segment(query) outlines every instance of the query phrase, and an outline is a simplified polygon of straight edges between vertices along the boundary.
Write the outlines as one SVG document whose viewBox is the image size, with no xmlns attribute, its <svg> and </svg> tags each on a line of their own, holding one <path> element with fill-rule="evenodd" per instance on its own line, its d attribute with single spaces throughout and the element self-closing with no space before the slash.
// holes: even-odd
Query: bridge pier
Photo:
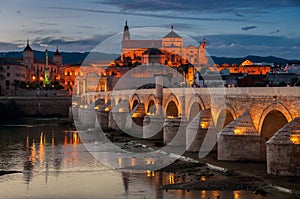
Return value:
<svg viewBox="0 0 300 199">
<path fill-rule="evenodd" d="M 129 105 L 128 100 L 121 100 L 121 102 L 119 104 L 112 108 L 112 109 L 109 113 L 109 122 L 108 126 L 113 129 L 118 130 L 123 130 L 127 128 L 126 126 L 127 124 L 128 117 L 130 117 L 129 109 Z"/>
<path fill-rule="evenodd" d="M 95 128 L 96 117 L 96 113 L 93 105 L 90 105 L 88 108 L 86 104 L 85 107 L 80 107 L 78 113 L 78 122 L 83 125 L 81 126 L 86 129 L 91 128 Z"/>
<path fill-rule="evenodd" d="M 300 121 L 300 117 L 297 117 L 286 125 L 276 133 L 274 135 L 267 143 L 267 173 L 269 174 L 283 176 L 300 176 Z"/>
<path fill-rule="evenodd" d="M 226 126 L 218 135 L 218 160 L 235 161 L 246 161 L 244 160 L 259 161 L 260 159 L 260 139 L 259 135 L 254 126 L 250 115 L 248 111 L 247 111 L 235 120 Z"/>
<path fill-rule="evenodd" d="M 147 115 L 144 117 L 143 124 L 143 138 L 148 139 L 163 140 L 163 133 L 164 117 L 155 115 Z"/>
<path fill-rule="evenodd" d="M 109 110 L 111 109 L 110 104 L 111 103 L 107 103 L 102 106 L 102 107 L 97 110 L 97 117 L 99 124 L 100 128 L 104 131 L 108 129 L 109 127 Z M 95 126 L 97 127 L 97 123 Z"/>
<path fill-rule="evenodd" d="M 184 146 L 186 145 L 186 128 L 188 123 L 186 118 L 166 118 L 163 127 L 163 142 L 165 145 Z"/>
<path fill-rule="evenodd" d="M 187 128 L 186 131 L 186 150 L 192 152 L 197 152 L 199 151 L 206 136 L 211 120 L 211 115 L 210 110 L 206 109 L 208 110 L 203 110 L 198 113 L 190 123 Z"/>
</svg>

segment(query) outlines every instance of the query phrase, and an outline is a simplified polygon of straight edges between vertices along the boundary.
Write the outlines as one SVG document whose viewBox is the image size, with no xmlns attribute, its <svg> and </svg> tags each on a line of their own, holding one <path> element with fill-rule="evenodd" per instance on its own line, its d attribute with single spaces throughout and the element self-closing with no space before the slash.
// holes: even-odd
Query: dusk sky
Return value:
<svg viewBox="0 0 300 199">
<path fill-rule="evenodd" d="M 39 0 L 1 0 L 0 15 L 0 51 L 18 51 L 23 50 L 27 38 L 29 38 L 35 50 L 45 50 L 45 44 L 49 50 L 55 50 L 57 44 L 62 51 L 90 51 L 102 41 L 122 31 L 126 19 L 131 29 L 143 27 L 152 27 L 169 28 L 173 25 L 175 30 L 187 34 L 199 42 L 205 37 L 208 43 L 207 50 L 209 54 L 217 56 L 236 57 L 251 55 L 267 56 L 271 55 L 291 59 L 300 59 L 300 0 L 269 0 L 265 1 L 251 0 L 236 1 L 232 0 L 191 0 L 187 1 L 171 0 L 155 0 L 151 1 L 137 0 L 53 0 L 49 1 Z"/>
</svg>

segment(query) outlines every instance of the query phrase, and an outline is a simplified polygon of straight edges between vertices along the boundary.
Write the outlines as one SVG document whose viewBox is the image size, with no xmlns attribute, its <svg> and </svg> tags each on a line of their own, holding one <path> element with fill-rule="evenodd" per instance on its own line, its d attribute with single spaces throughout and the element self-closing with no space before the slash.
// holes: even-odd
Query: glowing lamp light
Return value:
<svg viewBox="0 0 300 199">
<path fill-rule="evenodd" d="M 132 116 L 132 118 L 137 118 L 138 114 L 136 113 L 135 112 Z"/>
<path fill-rule="evenodd" d="M 120 108 L 119 111 L 120 112 L 125 112 L 125 109 L 124 108 Z"/>
<path fill-rule="evenodd" d="M 200 125 L 202 129 L 207 129 L 209 125 L 209 122 L 200 122 Z"/>
<path fill-rule="evenodd" d="M 167 118 L 172 119 L 177 118 L 173 115 L 169 115 L 168 117 L 167 115 Z"/>
<path fill-rule="evenodd" d="M 293 134 L 291 135 L 290 136 L 290 140 L 293 144 L 298 145 L 300 144 L 300 134 Z"/>
<path fill-rule="evenodd" d="M 149 177 L 154 177 L 155 176 L 155 172 L 153 171 L 147 170 L 146 174 L 148 178 Z"/>
<path fill-rule="evenodd" d="M 108 106 L 107 108 L 106 106 L 105 111 L 108 112 L 109 110 Z"/>
<path fill-rule="evenodd" d="M 201 176 L 201 180 L 200 178 L 201 181 L 206 181 L 206 180 L 205 176 Z"/>
<path fill-rule="evenodd" d="M 93 109 L 98 110 L 99 108 L 99 106 L 95 106 L 95 108 Z"/>
<path fill-rule="evenodd" d="M 36 78 L 35 76 L 32 76 L 32 79 L 33 81 L 37 79 Z"/>
<path fill-rule="evenodd" d="M 241 129 L 234 129 L 234 134 L 237 135 L 243 135 L 243 131 L 242 133 Z"/>
</svg>

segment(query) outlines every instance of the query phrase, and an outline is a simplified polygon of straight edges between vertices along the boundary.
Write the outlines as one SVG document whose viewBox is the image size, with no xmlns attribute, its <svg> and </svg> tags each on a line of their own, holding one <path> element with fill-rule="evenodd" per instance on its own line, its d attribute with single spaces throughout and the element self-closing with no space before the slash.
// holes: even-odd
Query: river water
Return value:
<svg viewBox="0 0 300 199">
<path fill-rule="evenodd" d="M 0 125 L 0 171 L 19 171 L 19 173 L 4 175 L 0 176 L 0 198 L 98 198 L 159 198 L 163 199 L 168 198 L 193 198 L 212 199 L 218 197 L 222 199 L 254 199 L 277 198 L 287 198 L 287 195 L 281 193 L 264 196 L 256 195 L 251 192 L 241 191 L 193 191 L 171 190 L 166 191 L 160 189 L 161 185 L 166 184 L 174 183 L 173 174 L 163 172 L 131 173 L 121 172 L 103 165 L 92 157 L 81 142 L 77 133 L 59 124 L 59 119 L 27 119 L 16 122 L 12 125 Z"/>
</svg>

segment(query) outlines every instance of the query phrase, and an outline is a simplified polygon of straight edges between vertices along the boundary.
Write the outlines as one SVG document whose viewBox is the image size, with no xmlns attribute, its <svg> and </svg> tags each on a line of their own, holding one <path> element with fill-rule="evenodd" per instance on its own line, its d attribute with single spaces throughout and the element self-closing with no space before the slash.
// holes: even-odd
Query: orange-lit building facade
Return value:
<svg viewBox="0 0 300 199">
<path fill-rule="evenodd" d="M 202 39 L 204 41 L 197 46 L 188 45 L 190 46 L 184 46 L 183 38 L 176 33 L 172 26 L 172 30 L 160 40 L 139 40 L 131 39 L 130 34 L 129 27 L 126 21 L 124 28 L 122 44 L 121 61 L 125 62 L 129 62 L 132 64 L 148 64 L 147 59 L 142 59 L 144 52 L 151 48 L 158 49 L 165 55 L 161 60 L 160 58 L 160 63 L 165 65 L 172 66 L 178 66 L 189 63 L 196 67 L 198 66 L 207 64 L 208 60 L 206 56 L 206 39 Z"/>
<path fill-rule="evenodd" d="M 255 64 L 249 60 L 245 60 L 245 61 L 240 64 L 241 65 L 233 64 L 234 65 L 224 64 L 222 65 L 217 67 L 219 71 L 226 70 L 227 70 L 232 74 L 245 73 L 249 75 L 265 75 L 270 72 L 271 72 L 271 67 L 272 66 L 268 65 Z"/>
</svg>

